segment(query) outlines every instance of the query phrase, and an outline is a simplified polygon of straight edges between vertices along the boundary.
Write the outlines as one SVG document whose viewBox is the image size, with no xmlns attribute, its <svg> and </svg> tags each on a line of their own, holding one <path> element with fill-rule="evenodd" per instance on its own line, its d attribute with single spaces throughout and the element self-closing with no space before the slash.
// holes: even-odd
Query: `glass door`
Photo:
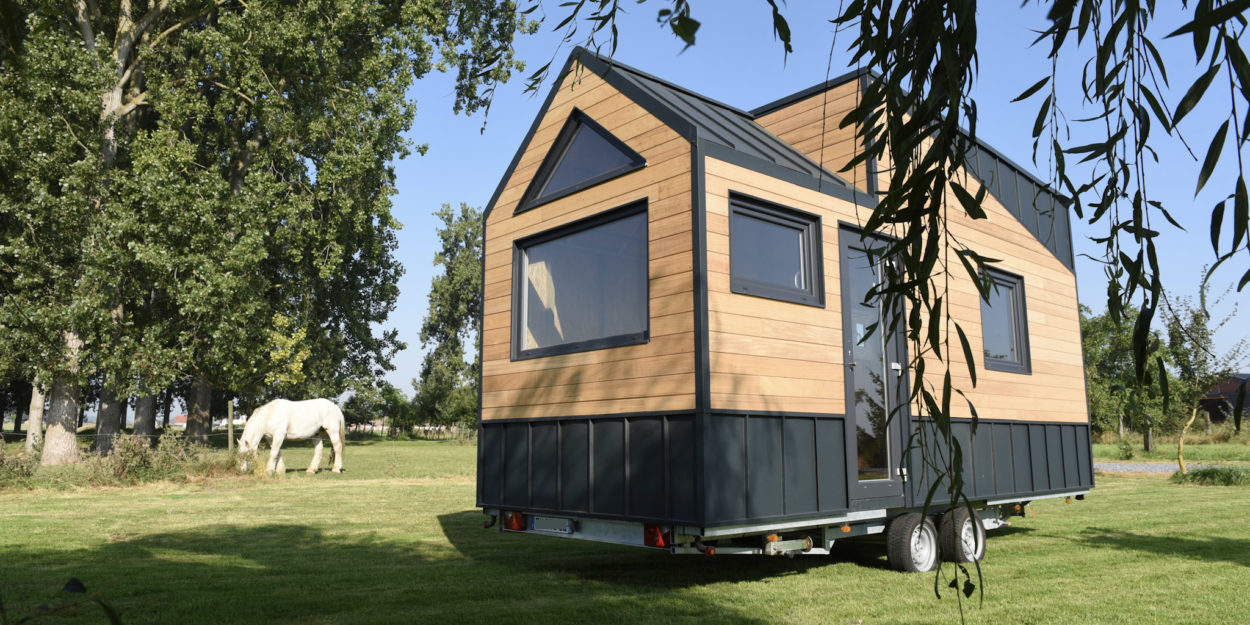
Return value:
<svg viewBox="0 0 1250 625">
<path fill-rule="evenodd" d="M 865 301 L 869 293 L 882 279 L 883 259 L 870 253 L 872 240 L 861 240 L 858 231 L 843 228 L 840 232 L 841 245 L 840 264 L 842 292 L 844 361 L 847 404 L 846 422 L 849 494 L 852 499 L 903 496 L 903 481 L 899 471 L 905 410 L 896 409 L 896 403 L 903 397 L 903 370 L 906 360 L 901 349 L 901 338 L 886 331 L 887 322 L 880 302 L 876 299 Z"/>
</svg>

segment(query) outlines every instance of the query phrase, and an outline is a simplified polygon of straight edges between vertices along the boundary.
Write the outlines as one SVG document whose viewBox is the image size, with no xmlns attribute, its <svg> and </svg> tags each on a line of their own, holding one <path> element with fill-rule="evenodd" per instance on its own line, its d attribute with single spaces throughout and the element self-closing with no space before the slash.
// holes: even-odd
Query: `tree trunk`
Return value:
<svg viewBox="0 0 1250 625">
<path fill-rule="evenodd" d="M 114 437 L 120 434 L 125 403 L 124 401 L 119 401 L 114 392 L 109 388 L 107 381 L 100 391 L 99 406 L 96 422 L 95 441 L 97 451 L 102 455 L 108 455 L 112 449 Z"/>
<path fill-rule="evenodd" d="M 1179 436 L 1178 443 L 1178 462 L 1180 474 L 1186 473 L 1187 470 L 1183 455 L 1185 437 L 1188 430 L 1196 419 L 1198 408 L 1196 405 L 1191 412 L 1191 416 L 1182 429 Z"/>
<path fill-rule="evenodd" d="M 35 382 L 32 386 L 32 393 L 29 410 L 29 418 L 27 424 L 25 450 L 31 452 L 42 447 L 43 441 L 43 420 L 45 401 L 45 395 Z"/>
<path fill-rule="evenodd" d="M 41 461 L 43 466 L 75 464 L 80 460 L 76 434 L 79 411 L 79 399 L 80 389 L 76 383 L 64 376 L 58 376 L 54 381 L 51 389 L 49 409 L 46 418 L 47 426 Z"/>
<path fill-rule="evenodd" d="M 162 430 L 167 432 L 170 422 L 170 416 L 173 398 L 171 392 L 167 390 L 168 391 L 163 392 L 161 397 L 162 423 Z"/>
<path fill-rule="evenodd" d="M 234 429 L 233 422 L 234 418 L 233 403 L 233 399 L 230 399 L 227 403 L 227 448 L 230 452 L 234 450 Z"/>
<path fill-rule="evenodd" d="M 9 394 L 7 390 L 0 392 L 0 443 L 3 443 L 3 425 L 5 413 L 7 409 Z M 18 418 L 15 410 L 15 423 Z"/>
<path fill-rule="evenodd" d="M 188 412 L 187 416 L 186 433 L 187 438 L 193 442 L 204 444 L 208 444 L 211 430 L 211 402 L 212 388 L 206 377 L 200 375 L 193 379 L 187 403 Z"/>
<path fill-rule="evenodd" d="M 1153 426 L 1146 426 L 1143 436 L 1143 450 L 1148 453 L 1153 450 Z"/>
<path fill-rule="evenodd" d="M 19 404 L 14 407 L 14 424 L 13 431 L 15 435 L 21 432 L 21 426 L 23 421 L 24 413 L 19 402 Z"/>
<path fill-rule="evenodd" d="M 155 435 L 156 409 L 156 396 L 149 394 L 140 395 L 136 400 L 133 431 L 135 435 L 143 437 L 151 443 Z"/>
<path fill-rule="evenodd" d="M 1122 414 L 1117 417 L 1117 423 L 1118 437 L 1122 440 L 1125 436 L 1125 425 L 1123 416 Z"/>
<path fill-rule="evenodd" d="M 81 414 L 80 399 L 81 389 L 76 379 L 79 354 L 84 342 L 73 332 L 65 332 L 64 336 L 67 352 L 68 371 L 57 375 L 51 387 L 49 409 L 46 418 L 46 429 L 41 462 L 42 466 L 73 464 L 78 462 L 80 458 L 77 442 L 77 424 Z"/>
<path fill-rule="evenodd" d="M 1210 412 L 1204 409 L 1203 411 L 1205 423 L 1205 434 L 1209 437 L 1212 433 L 1212 423 L 1211 416 Z"/>
</svg>

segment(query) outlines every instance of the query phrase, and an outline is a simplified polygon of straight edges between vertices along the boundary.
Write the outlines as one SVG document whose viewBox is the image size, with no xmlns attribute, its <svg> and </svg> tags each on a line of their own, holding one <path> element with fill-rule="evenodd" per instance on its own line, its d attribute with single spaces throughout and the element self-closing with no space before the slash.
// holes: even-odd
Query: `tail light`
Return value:
<svg viewBox="0 0 1250 625">
<path fill-rule="evenodd" d="M 648 524 L 644 526 L 644 545 L 651 547 L 666 548 L 670 545 L 671 540 L 667 534 L 657 525 Z"/>
<path fill-rule="evenodd" d="M 523 531 L 528 530 L 525 515 L 519 512 L 508 511 L 504 513 L 504 529 L 514 531 Z"/>
</svg>

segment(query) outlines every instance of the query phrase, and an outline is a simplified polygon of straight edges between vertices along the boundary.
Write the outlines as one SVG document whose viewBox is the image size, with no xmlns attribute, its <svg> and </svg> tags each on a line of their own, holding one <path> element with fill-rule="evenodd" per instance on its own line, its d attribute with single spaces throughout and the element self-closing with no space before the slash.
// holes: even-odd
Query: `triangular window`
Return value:
<svg viewBox="0 0 1250 625">
<path fill-rule="evenodd" d="M 574 109 L 539 168 L 519 206 L 518 212 L 549 202 L 619 176 L 644 166 L 645 159 L 579 110 Z"/>
</svg>

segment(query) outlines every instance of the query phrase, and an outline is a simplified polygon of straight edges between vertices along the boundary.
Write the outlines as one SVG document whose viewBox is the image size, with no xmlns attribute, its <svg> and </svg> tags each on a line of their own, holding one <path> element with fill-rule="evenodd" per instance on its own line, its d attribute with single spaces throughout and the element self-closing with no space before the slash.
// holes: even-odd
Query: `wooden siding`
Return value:
<svg viewBox="0 0 1250 625">
<path fill-rule="evenodd" d="M 712 410 L 844 413 L 839 250 L 839 223 L 862 224 L 868 209 L 715 159 L 707 159 L 709 333 Z M 1024 277 L 1032 374 L 986 371 L 982 357 L 980 301 L 974 285 L 957 262 L 950 277 L 949 297 L 952 315 L 968 335 L 976 361 L 978 385 L 973 389 L 956 337 L 952 343 L 952 380 L 972 401 L 983 419 L 1087 423 L 1075 277 L 1002 206 L 991 197 L 986 200 L 987 220 L 961 219 L 951 224 L 952 233 L 983 255 L 1004 259 L 999 268 Z M 728 198 L 731 190 L 821 216 L 825 306 L 820 308 L 730 292 L 728 224 Z M 955 417 L 971 416 L 964 402 L 953 402 Z M 974 193 L 977 185 L 970 176 L 967 184 Z"/>
<path fill-rule="evenodd" d="M 694 404 L 694 336 L 691 210 L 691 156 L 688 142 L 592 72 L 572 72 L 565 78 L 498 199 L 486 223 L 482 420 L 693 410 Z M 516 361 L 511 361 L 513 241 L 642 199 L 648 200 L 648 220 L 650 341 L 642 344 Z M 647 167 L 515 215 L 517 204 L 575 106 L 646 159 Z"/>
<path fill-rule="evenodd" d="M 830 171 L 836 173 L 861 191 L 867 192 L 868 168 L 863 162 L 847 172 L 840 171 L 859 151 L 859 143 L 856 136 L 858 125 L 839 127 L 844 116 L 858 104 L 861 91 L 859 77 L 823 91 L 761 116 L 755 120 L 760 125 Z"/>
</svg>

